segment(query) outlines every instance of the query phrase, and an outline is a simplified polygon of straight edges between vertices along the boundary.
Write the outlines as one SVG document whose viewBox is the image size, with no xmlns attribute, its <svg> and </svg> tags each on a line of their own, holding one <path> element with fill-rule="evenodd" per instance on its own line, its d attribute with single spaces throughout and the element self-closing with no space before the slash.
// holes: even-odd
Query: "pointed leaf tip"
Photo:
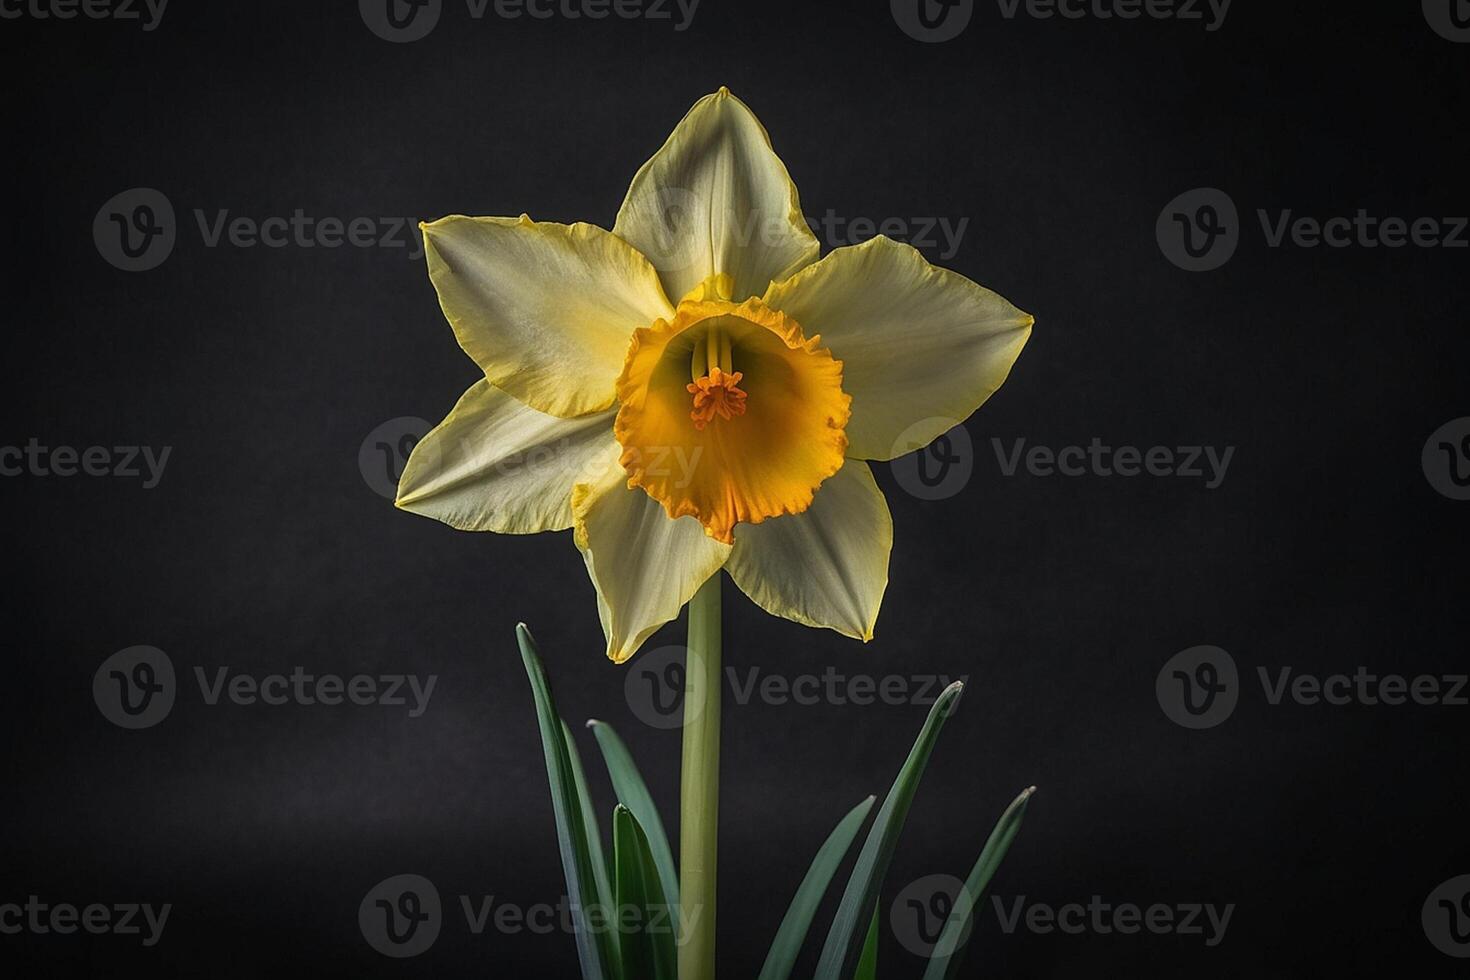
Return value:
<svg viewBox="0 0 1470 980">
<path fill-rule="evenodd" d="M 943 927 L 938 941 L 931 952 L 929 965 L 924 974 L 924 980 L 954 980 L 959 976 L 969 929 L 974 918 L 976 906 L 1019 832 L 1029 799 L 1036 787 L 1032 786 L 1022 791 L 1007 807 L 991 832 L 960 893 L 964 900 L 955 902 Z"/>
<path fill-rule="evenodd" d="M 588 835 L 598 833 L 595 824 L 586 818 L 579 777 L 580 764 L 574 759 L 575 745 L 557 712 L 549 683 L 534 644 L 524 624 L 517 624 L 517 640 L 533 694 L 551 796 L 558 842 L 569 899 L 575 911 L 575 939 L 583 976 L 589 980 L 608 980 L 617 959 L 613 936 L 591 930 L 584 910 L 599 902 L 599 876 L 593 863 L 606 859 L 595 855 Z"/>
<path fill-rule="evenodd" d="M 943 713 L 944 718 L 952 717 L 957 710 L 964 691 L 964 681 L 955 681 L 945 688 L 936 700 L 936 705 Z"/>
<path fill-rule="evenodd" d="M 544 669 L 541 662 L 537 645 L 530 632 L 523 622 L 516 626 L 516 635 L 517 645 L 522 657 L 523 662 L 528 672 L 543 675 L 544 684 Z"/>
</svg>

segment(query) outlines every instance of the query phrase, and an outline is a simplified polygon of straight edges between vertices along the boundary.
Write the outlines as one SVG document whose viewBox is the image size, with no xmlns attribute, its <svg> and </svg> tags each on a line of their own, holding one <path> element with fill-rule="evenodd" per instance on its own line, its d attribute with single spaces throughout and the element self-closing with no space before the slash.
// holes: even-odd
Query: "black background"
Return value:
<svg viewBox="0 0 1470 980">
<path fill-rule="evenodd" d="M 174 446 L 163 482 L 26 476 L 0 480 L 7 567 L 1 901 L 173 903 L 158 946 L 119 936 L 0 936 L 0 959 L 27 975 L 99 975 L 133 964 L 159 975 L 254 976 L 284 968 L 353 976 L 575 976 L 571 937 L 468 933 L 456 895 L 553 903 L 564 889 L 530 693 L 512 639 L 517 619 L 535 628 L 567 719 L 607 718 L 632 746 L 675 834 L 679 738 L 640 724 L 623 697 L 624 669 L 605 662 L 591 586 L 568 533 L 521 538 L 461 533 L 398 511 L 365 485 L 356 454 L 373 427 L 401 415 L 438 420 L 475 376 L 405 248 L 205 248 L 192 214 L 434 217 L 457 212 L 611 224 L 629 179 L 695 99 L 725 83 L 761 116 L 812 214 L 969 218 L 960 252 L 944 261 L 1037 315 L 1035 333 L 1005 387 L 970 421 L 976 474 L 962 495 L 918 501 L 877 465 L 898 532 L 877 640 L 868 646 L 765 616 L 726 582 L 726 661 L 740 671 L 969 676 L 970 686 L 923 783 L 884 895 L 935 871 L 964 875 L 999 809 L 1026 784 L 1041 787 L 993 891 L 1038 902 L 1236 903 L 1225 941 L 1208 949 L 1200 937 L 1005 934 L 982 914 L 966 976 L 1257 976 L 1464 972 L 1427 943 L 1418 915 L 1431 888 L 1467 870 L 1465 708 L 1267 705 L 1255 669 L 1463 673 L 1467 611 L 1462 564 L 1468 506 L 1435 493 L 1418 462 L 1427 435 L 1467 410 L 1465 250 L 1266 247 L 1254 210 L 1412 217 L 1465 214 L 1467 47 L 1433 34 L 1416 4 L 1235 3 L 1217 33 L 1197 22 L 1004 19 L 986 2 L 961 37 L 938 45 L 911 40 L 878 1 L 849 6 L 704 0 L 687 32 L 665 21 L 473 20 L 453 1 L 428 39 L 392 45 L 368 32 L 353 3 L 173 3 L 156 32 L 123 22 L 3 20 L 5 330 L 0 444 Z M 888 785 L 925 713 L 920 706 L 726 704 L 722 818 L 721 975 L 753 976 L 808 859 L 841 812 Z M 439 674 L 430 709 L 206 706 L 192 683 L 193 666 L 238 670 Z M 1226 481 L 1002 475 L 990 439 L 1063 447 L 1099 437 L 1111 444 L 1236 446 Z M 380 957 L 358 933 L 357 905 L 372 884 L 403 871 L 431 878 L 450 916 L 433 949 L 407 962 Z M 1155 702 L 1154 676 L 1174 652 L 1208 642 L 1232 652 L 1246 682 L 1235 716 L 1206 732 L 1173 725 Z M 1165 261 L 1153 232 L 1165 202 L 1197 185 L 1227 190 L 1246 225 L 1239 252 L 1219 271 L 1191 275 Z M 134 643 L 163 648 L 180 671 L 180 702 L 157 728 L 126 732 L 102 718 L 89 692 L 101 660 Z M 179 245 L 158 269 L 126 274 L 99 258 L 90 225 L 103 201 L 137 185 L 164 191 L 179 214 Z M 883 975 L 918 976 L 923 964 L 884 934 Z M 590 739 L 580 734 L 595 793 L 613 799 Z M 672 623 L 648 647 L 683 641 Z"/>
</svg>

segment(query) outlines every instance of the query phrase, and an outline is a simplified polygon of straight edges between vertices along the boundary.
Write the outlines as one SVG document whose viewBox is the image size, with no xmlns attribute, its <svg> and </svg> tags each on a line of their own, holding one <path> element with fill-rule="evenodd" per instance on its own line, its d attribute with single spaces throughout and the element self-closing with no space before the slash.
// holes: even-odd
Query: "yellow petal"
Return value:
<svg viewBox="0 0 1470 980">
<path fill-rule="evenodd" d="M 696 517 L 712 537 L 730 543 L 736 522 L 754 523 L 807 509 L 817 488 L 843 466 L 847 444 L 843 431 L 850 410 L 842 385 L 842 365 L 814 337 L 807 340 L 797 322 L 751 299 L 739 304 L 715 300 L 682 301 L 674 318 L 637 331 L 618 385 L 619 408 L 614 429 L 630 484 L 641 487 L 662 504 L 669 518 Z M 708 389 L 715 371 L 691 385 L 696 351 L 724 350 L 740 401 L 736 415 L 695 420 L 703 396 L 689 389 Z"/>
<path fill-rule="evenodd" d="M 423 227 L 428 270 L 443 309 L 463 349 L 480 365 L 489 381 L 539 411 L 567 418 L 608 409 L 614 402 L 614 387 L 632 332 L 671 311 L 652 266 L 628 244 L 604 230 L 588 224 L 567 225 L 511 218 L 450 216 Z"/>
<path fill-rule="evenodd" d="M 829 628 L 851 637 L 870 641 L 886 584 L 894 530 L 886 502 L 865 461 L 849 460 L 838 474 L 824 483 L 806 512 L 737 528 L 734 548 L 726 568 L 741 590 L 767 612 L 811 626 Z"/>
<path fill-rule="evenodd" d="M 628 489 L 624 475 L 614 464 L 612 473 L 595 483 L 580 483 L 572 492 L 576 542 L 597 592 L 608 657 L 618 664 L 627 660 L 657 628 L 675 618 L 703 582 L 718 571 L 730 554 L 730 547 L 706 536 L 700 524 L 692 518 L 669 519 L 658 504 L 640 489 Z"/>
<path fill-rule="evenodd" d="M 566 529 L 572 527 L 571 495 L 573 486 L 601 475 L 610 465 L 608 454 L 614 447 L 611 412 L 565 419 L 536 411 L 482 379 L 463 395 L 450 414 L 415 447 L 399 482 L 396 506 L 464 530 L 522 534 Z"/>
<path fill-rule="evenodd" d="M 820 246 L 801 212 L 797 191 L 760 122 L 742 101 L 724 89 L 697 102 L 675 129 L 664 145 L 636 174 L 617 217 L 614 232 L 634 245 L 657 266 L 669 298 L 678 300 L 712 275 L 727 274 L 733 279 L 735 301 L 762 294 L 771 281 L 780 281 L 816 259 Z"/>
<path fill-rule="evenodd" d="M 958 274 L 929 264 L 915 248 L 882 237 L 837 250 L 766 292 L 765 303 L 800 320 L 807 331 L 818 333 L 844 365 L 844 387 L 852 397 L 852 417 L 847 425 L 850 457 L 887 460 L 921 448 L 969 416 L 1003 383 L 1030 334 L 1033 318 L 995 293 Z"/>
</svg>

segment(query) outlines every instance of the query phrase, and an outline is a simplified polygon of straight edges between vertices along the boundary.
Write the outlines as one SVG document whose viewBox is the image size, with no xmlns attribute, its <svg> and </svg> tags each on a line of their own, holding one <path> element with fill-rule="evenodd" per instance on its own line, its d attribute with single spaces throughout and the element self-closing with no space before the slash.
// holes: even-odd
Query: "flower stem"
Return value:
<svg viewBox="0 0 1470 980">
<path fill-rule="evenodd" d="M 717 572 L 699 588 L 689 604 L 688 649 L 685 679 L 680 832 L 680 920 L 682 930 L 678 953 L 679 980 L 711 980 L 715 976 L 716 886 L 721 695 L 721 577 Z"/>
</svg>

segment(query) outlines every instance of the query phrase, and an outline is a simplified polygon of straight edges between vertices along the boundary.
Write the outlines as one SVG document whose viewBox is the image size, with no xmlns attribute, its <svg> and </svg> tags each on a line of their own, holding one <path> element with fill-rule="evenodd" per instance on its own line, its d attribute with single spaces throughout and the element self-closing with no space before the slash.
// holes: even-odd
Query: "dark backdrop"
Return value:
<svg viewBox="0 0 1470 980">
<path fill-rule="evenodd" d="M 1470 505 L 1438 491 L 1420 461 L 1431 432 L 1470 412 L 1465 393 L 1465 249 L 1270 246 L 1256 215 L 1464 216 L 1469 47 L 1435 33 L 1418 4 L 1236 3 L 1218 31 L 1197 20 L 1004 17 L 986 2 L 958 38 L 923 44 L 874 0 L 848 6 L 703 0 L 688 30 L 656 20 L 474 19 L 451 0 L 432 34 L 409 44 L 374 37 L 352 3 L 174 3 L 153 31 L 119 20 L 1 19 L 6 217 L 2 445 L 173 447 L 161 480 L 22 474 L 0 480 L 7 574 L 0 902 L 172 904 L 161 942 L 120 935 L 0 934 L 0 960 L 24 975 L 103 975 L 126 963 L 163 975 L 574 976 L 571 938 L 466 929 L 461 894 L 525 908 L 564 890 L 529 689 L 511 635 L 516 620 L 532 624 L 605 811 L 613 796 L 581 719 L 607 718 L 632 746 L 675 834 L 679 737 L 641 722 L 624 695 L 628 669 L 604 661 L 592 590 L 568 533 L 524 538 L 463 534 L 393 509 L 358 466 L 363 440 L 390 419 L 440 419 L 476 374 L 439 313 L 422 263 L 397 247 L 207 247 L 194 215 L 429 218 L 457 212 L 611 224 L 628 180 L 695 99 L 725 83 L 760 115 L 814 216 L 969 219 L 958 251 L 941 262 L 1000 291 L 1038 319 L 1008 384 L 968 423 L 974 475 L 957 495 L 924 501 L 877 465 L 898 533 L 877 640 L 868 646 L 765 616 L 726 582 L 727 662 L 743 673 L 969 677 L 969 691 L 938 747 L 884 892 L 883 915 L 908 881 L 966 872 L 998 811 L 1025 785 L 1041 787 L 994 889 L 1008 903 L 1235 904 L 1226 935 L 1005 933 L 987 902 L 965 973 L 974 976 L 1317 976 L 1329 969 L 1451 977 L 1464 967 L 1432 946 L 1420 910 L 1436 886 L 1467 872 L 1465 706 L 1269 703 L 1256 672 L 1450 674 L 1465 671 L 1463 547 Z M 924 715 L 924 706 L 726 702 L 722 820 L 722 974 L 754 976 L 792 890 L 823 835 L 848 806 L 887 787 Z M 261 674 L 437 674 L 429 708 L 207 704 L 193 668 Z M 1236 447 L 1225 479 L 1005 474 L 993 445 L 1085 446 L 1095 437 L 1112 446 Z M 446 906 L 439 941 L 416 959 L 385 959 L 359 932 L 357 906 L 376 882 L 406 872 L 429 878 Z M 157 188 L 176 210 L 177 245 L 156 269 L 128 273 L 103 260 L 91 228 L 104 201 L 135 187 Z M 91 685 L 105 658 L 136 644 L 164 650 L 178 673 L 177 703 L 158 725 L 126 731 L 103 715 Z M 1184 271 L 1161 252 L 1155 220 L 1178 193 L 1218 187 L 1239 207 L 1239 250 L 1214 272 Z M 1192 731 L 1163 711 L 1154 682 L 1172 655 L 1203 644 L 1227 650 L 1238 669 L 1238 706 L 1224 723 Z M 923 966 L 885 924 L 883 975 L 918 976 Z M 647 648 L 681 642 L 676 622 Z"/>
</svg>

